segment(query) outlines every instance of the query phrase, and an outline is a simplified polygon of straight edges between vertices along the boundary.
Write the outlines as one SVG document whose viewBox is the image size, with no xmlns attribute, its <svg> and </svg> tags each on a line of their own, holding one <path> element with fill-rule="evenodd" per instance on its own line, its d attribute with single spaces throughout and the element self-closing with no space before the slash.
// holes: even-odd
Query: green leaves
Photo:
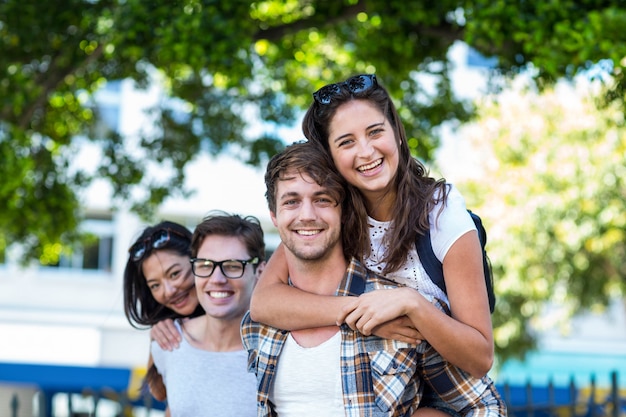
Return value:
<svg viewBox="0 0 626 417">
<path fill-rule="evenodd" d="M 597 309 L 626 294 L 626 269 L 623 261 L 626 248 L 626 136 L 622 103 L 599 110 L 594 103 L 594 96 L 603 94 L 597 85 L 593 88 L 581 82 L 577 89 L 563 85 L 558 90 L 548 89 L 542 94 L 518 91 L 499 96 L 497 101 L 486 101 L 480 104 L 479 118 L 465 131 L 481 156 L 482 163 L 476 167 L 476 178 L 462 185 L 469 205 L 481 214 L 489 234 L 488 250 L 494 269 L 494 279 L 498 302 L 494 316 L 495 339 L 501 358 L 522 355 L 528 347 L 533 346 L 536 332 L 552 320 L 545 315 L 547 307 L 559 307 L 564 319 L 588 309 Z"/>
<path fill-rule="evenodd" d="M 325 84 L 362 72 L 375 72 L 397 101 L 415 155 L 429 161 L 439 143 L 438 127 L 450 121 L 457 125 L 472 118 L 473 104 L 457 98 L 450 77 L 449 47 L 464 40 L 487 56 L 496 56 L 502 73 L 515 74 L 534 64 L 535 79 L 544 87 L 560 77 L 571 77 L 602 59 L 614 74 L 615 85 L 606 93 L 605 102 L 623 99 L 622 57 L 626 55 L 623 29 L 626 16 L 620 1 L 575 1 L 525 2 L 476 0 L 470 1 L 407 2 L 400 0 L 350 0 L 226 1 L 204 0 L 151 1 L 131 0 L 53 0 L 44 2 L 0 1 L 0 138 L 2 178 L 10 178 L 0 188 L 9 203 L 2 212 L 6 224 L 0 230 L 19 240 L 29 241 L 32 248 L 69 238 L 81 216 L 76 197 L 97 177 L 106 180 L 113 191 L 113 209 L 120 204 L 136 207 L 147 220 L 167 196 L 184 196 L 184 167 L 200 153 L 235 153 L 251 164 L 263 165 L 282 144 L 299 138 L 280 138 L 278 126 L 297 126 L 301 113 L 311 102 L 311 93 Z M 122 137 L 101 120 L 107 109 L 96 108 L 95 93 L 108 84 L 131 79 L 140 90 L 156 85 L 162 89 L 158 100 L 147 104 L 149 122 L 134 136 Z M 79 140 L 99 148 L 99 163 L 88 172 L 68 169 Z M 22 223 L 25 206 L 33 213 L 47 212 L 57 220 L 53 225 L 34 216 Z M 149 165 L 168 175 L 153 178 Z M 523 151 L 509 154 L 523 162 Z M 56 201 L 54 195 L 64 196 L 64 202 Z M 21 225 L 19 236 L 12 225 Z"/>
</svg>

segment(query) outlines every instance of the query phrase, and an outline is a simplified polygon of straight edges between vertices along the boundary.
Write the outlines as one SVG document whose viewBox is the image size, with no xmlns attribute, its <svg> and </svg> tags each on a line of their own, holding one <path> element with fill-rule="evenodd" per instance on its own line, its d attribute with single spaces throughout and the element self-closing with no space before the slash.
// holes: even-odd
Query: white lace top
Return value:
<svg viewBox="0 0 626 417">
<path fill-rule="evenodd" d="M 435 206 L 429 217 L 431 228 L 431 241 L 434 253 L 441 262 L 450 248 L 459 237 L 471 230 L 475 230 L 475 225 L 466 210 L 465 202 L 461 194 L 453 185 L 449 184 L 450 188 L 446 205 L 439 214 L 441 203 Z M 388 275 L 387 278 L 391 279 L 398 283 L 409 286 L 419 291 L 429 300 L 436 297 L 448 303 L 447 297 L 439 287 L 430 280 L 420 261 L 414 244 L 405 263 L 402 267 Z M 373 271 L 381 274 L 386 264 L 381 261 L 384 253 L 383 238 L 386 232 L 393 226 L 393 222 L 380 222 L 368 216 L 368 222 L 370 229 L 371 255 L 365 262 L 366 266 Z"/>
</svg>

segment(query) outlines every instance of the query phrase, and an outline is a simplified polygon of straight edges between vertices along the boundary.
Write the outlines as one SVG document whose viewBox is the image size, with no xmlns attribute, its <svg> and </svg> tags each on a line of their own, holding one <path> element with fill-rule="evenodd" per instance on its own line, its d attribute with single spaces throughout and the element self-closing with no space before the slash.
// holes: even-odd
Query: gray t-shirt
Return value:
<svg viewBox="0 0 626 417">
<path fill-rule="evenodd" d="M 155 365 L 162 376 L 167 390 L 167 400 L 172 417 L 201 417 L 218 416 L 257 417 L 256 396 L 256 379 L 254 374 L 247 372 L 248 353 L 244 350 L 229 352 L 211 352 L 195 348 L 183 337 L 179 348 L 172 351 L 163 351 L 154 340 L 151 344 L 151 350 Z M 180 326 L 176 323 L 179 330 Z"/>
</svg>

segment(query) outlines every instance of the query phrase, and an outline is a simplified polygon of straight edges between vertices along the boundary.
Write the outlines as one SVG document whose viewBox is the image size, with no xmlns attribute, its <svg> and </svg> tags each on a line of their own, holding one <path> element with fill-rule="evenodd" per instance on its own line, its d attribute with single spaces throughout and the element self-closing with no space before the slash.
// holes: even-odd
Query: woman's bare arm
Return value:
<svg viewBox="0 0 626 417">
<path fill-rule="evenodd" d="M 250 315 L 253 320 L 286 330 L 296 330 L 327 326 L 336 325 L 336 319 L 343 306 L 350 302 L 348 297 L 327 296 L 309 293 L 288 285 L 288 270 L 283 245 L 280 244 L 267 263 L 257 283 L 251 299 L 250 308 Z"/>
<path fill-rule="evenodd" d="M 284 248 L 281 243 L 268 261 L 260 277 L 252 296 L 250 307 L 250 315 L 253 320 L 286 330 L 297 330 L 341 324 L 337 320 L 344 308 L 349 309 L 357 298 L 351 297 L 328 296 L 309 293 L 288 285 L 288 270 L 284 252 Z M 371 332 L 380 337 L 397 340 L 409 343 L 418 343 L 422 337 L 407 317 L 398 317 L 379 324 Z"/>
<path fill-rule="evenodd" d="M 376 326 L 398 316 L 407 315 L 422 335 L 445 359 L 476 377 L 483 377 L 491 368 L 494 357 L 493 334 L 486 289 L 483 276 L 482 256 L 476 232 L 467 232 L 453 244 L 444 260 L 444 273 L 452 317 L 440 310 L 415 290 L 407 287 L 367 293 L 358 298 L 356 305 L 352 310 L 344 309 L 338 320 L 343 320 L 353 328 L 370 335 Z"/>
<path fill-rule="evenodd" d="M 460 237 L 452 246 L 443 261 L 443 268 L 449 302 L 451 309 L 451 317 L 442 313 L 433 320 L 425 319 L 423 324 L 417 326 L 434 348 L 447 360 L 476 377 L 482 377 L 491 369 L 494 359 L 494 349 L 493 330 L 484 275 L 481 247 L 476 231 L 471 231 Z"/>
</svg>

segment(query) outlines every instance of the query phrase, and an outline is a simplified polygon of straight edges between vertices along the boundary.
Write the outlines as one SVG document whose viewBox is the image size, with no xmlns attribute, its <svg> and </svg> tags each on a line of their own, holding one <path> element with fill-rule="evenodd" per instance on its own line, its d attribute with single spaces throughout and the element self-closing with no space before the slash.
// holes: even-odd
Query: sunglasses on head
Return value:
<svg viewBox="0 0 626 417">
<path fill-rule="evenodd" d="M 133 262 L 141 259 L 151 247 L 153 249 L 158 249 L 163 247 L 171 238 L 174 235 L 186 241 L 190 240 L 183 234 L 171 229 L 161 229 L 156 231 L 146 238 L 136 243 L 129 248 L 129 253 Z"/>
<path fill-rule="evenodd" d="M 321 88 L 314 93 L 313 94 L 315 101 L 321 104 L 326 105 L 330 104 L 333 97 L 340 93 L 341 89 L 345 88 L 352 93 L 359 93 L 370 89 L 378 85 L 375 74 L 362 74 L 350 78 L 342 82 L 327 85 Z"/>
</svg>

